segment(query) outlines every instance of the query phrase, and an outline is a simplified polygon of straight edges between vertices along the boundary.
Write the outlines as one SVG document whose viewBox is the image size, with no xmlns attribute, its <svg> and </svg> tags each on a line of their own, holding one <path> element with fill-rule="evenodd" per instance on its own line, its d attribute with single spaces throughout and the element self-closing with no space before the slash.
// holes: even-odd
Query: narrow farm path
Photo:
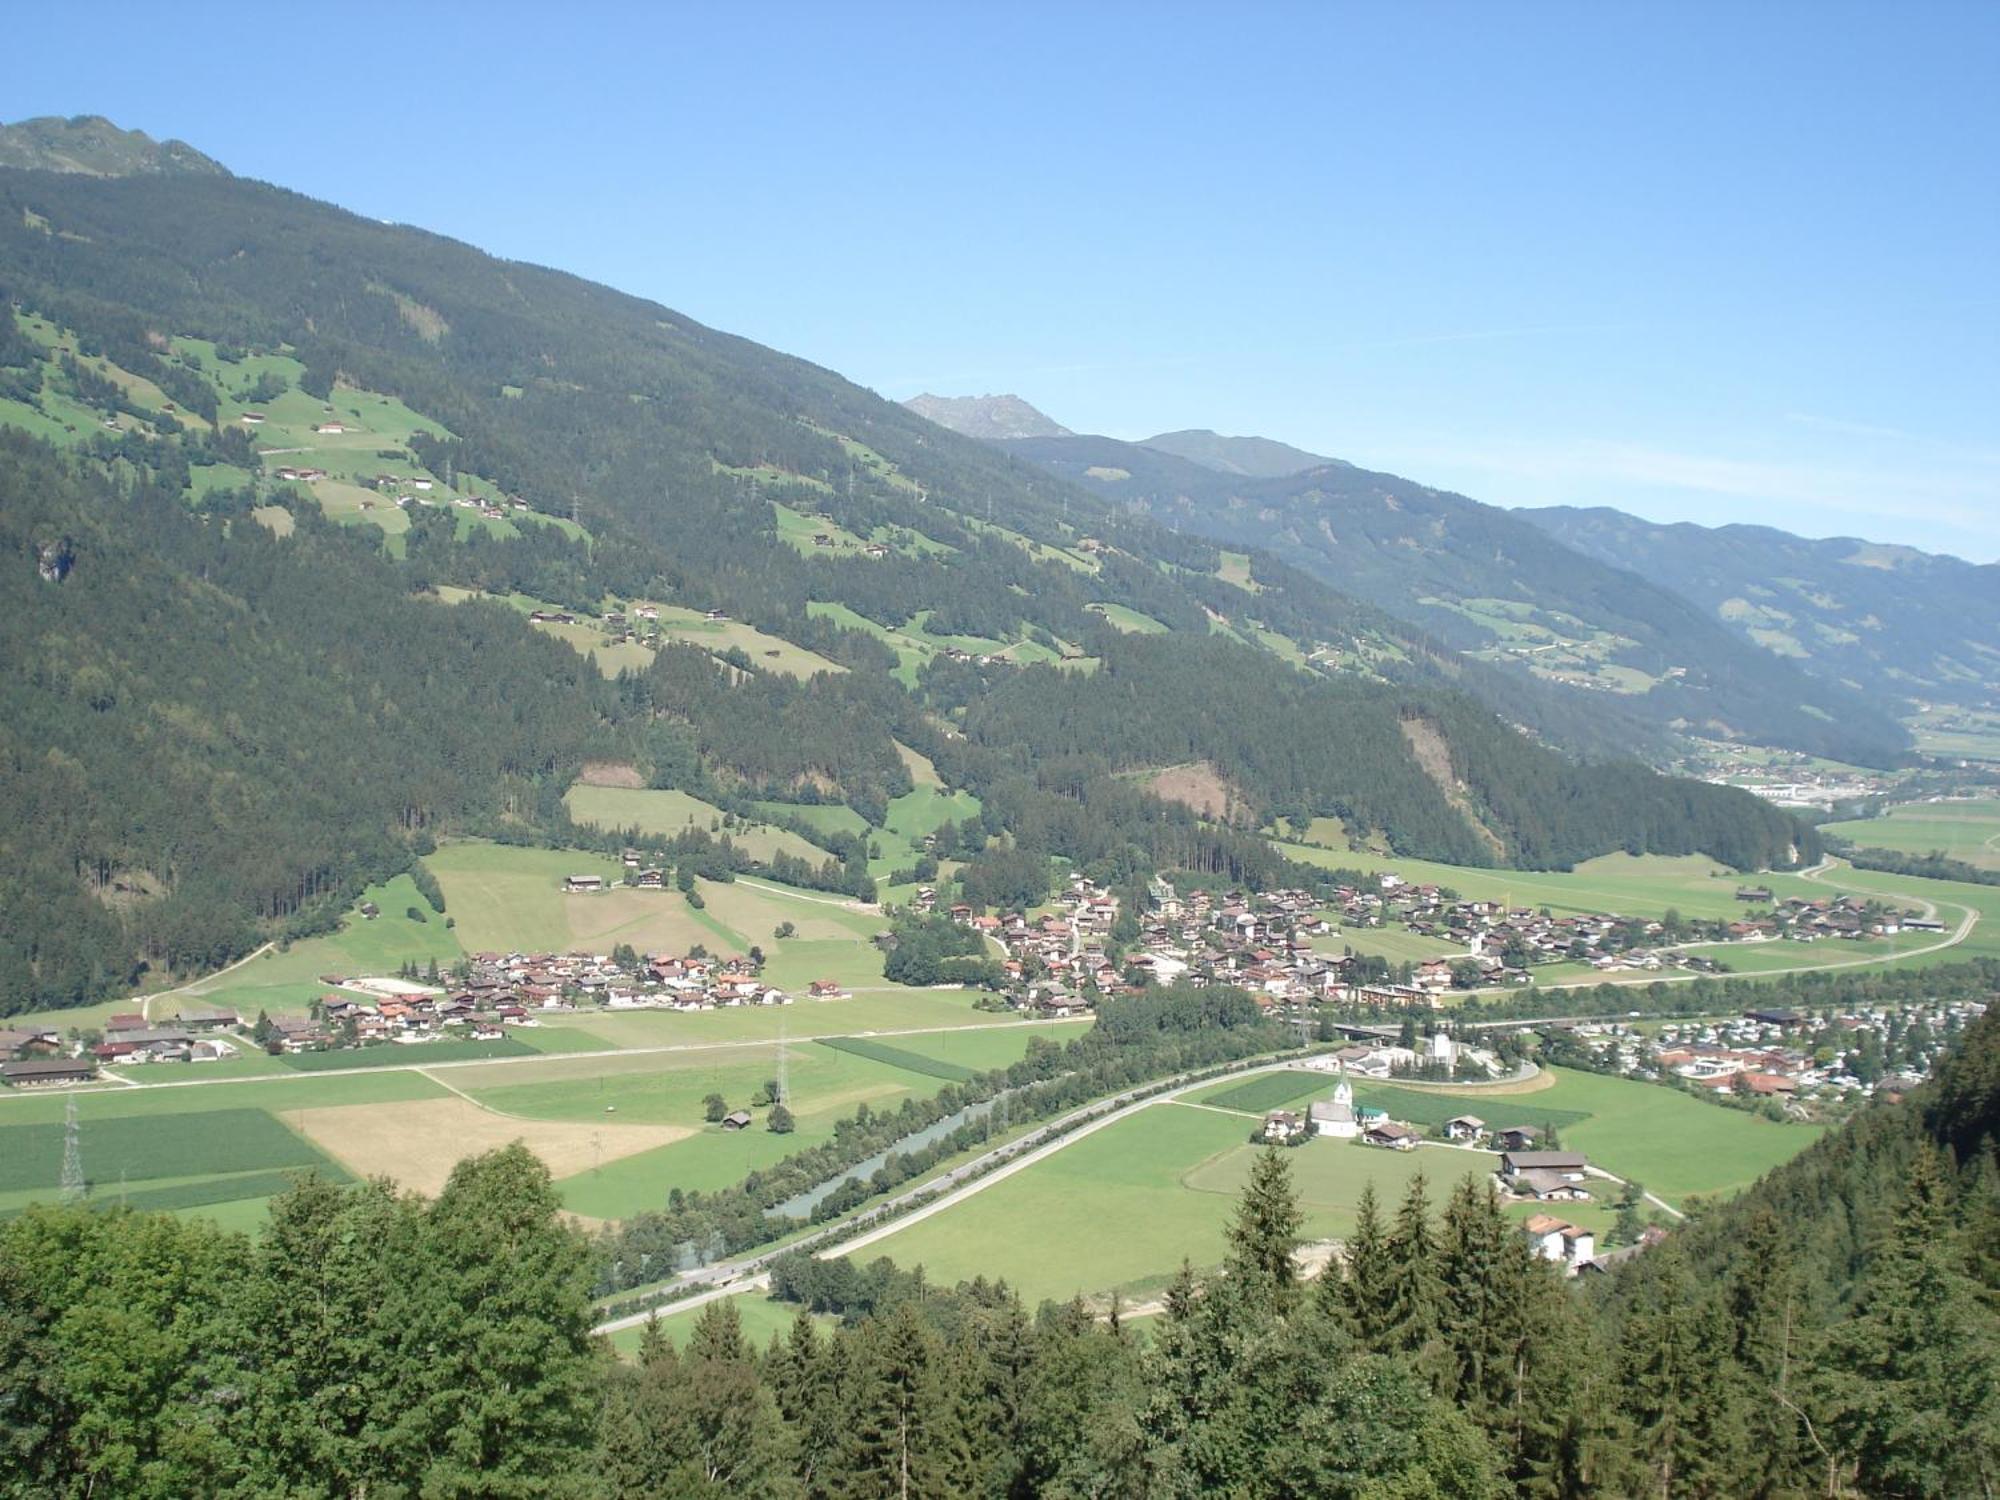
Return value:
<svg viewBox="0 0 2000 1500">
<path fill-rule="evenodd" d="M 169 989 L 139 997 L 140 1013 L 150 1022 L 152 1018 L 152 1006 L 155 1001 L 182 994 L 198 985 L 205 985 L 246 965 L 270 951 L 276 945 L 267 942 L 233 963 L 221 969 Z"/>
</svg>

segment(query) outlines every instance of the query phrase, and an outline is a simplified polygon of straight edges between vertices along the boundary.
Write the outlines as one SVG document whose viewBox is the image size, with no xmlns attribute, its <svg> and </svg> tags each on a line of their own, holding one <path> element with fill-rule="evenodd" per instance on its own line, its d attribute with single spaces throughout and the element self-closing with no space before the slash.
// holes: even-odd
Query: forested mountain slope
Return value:
<svg viewBox="0 0 2000 1500">
<path fill-rule="evenodd" d="M 896 743 L 917 748 L 987 805 L 965 840 L 967 891 L 1034 899 L 1060 857 L 1118 881 L 1181 865 L 1252 883 L 1301 878 L 1255 834 L 1158 801 L 1122 775 L 1146 758 L 1207 759 L 1241 781 L 1248 818 L 1335 811 L 1411 855 L 1554 864 L 1619 848 L 1700 849 L 1748 865 L 1811 853 L 1811 837 L 1741 792 L 1660 780 L 1633 766 L 1572 767 L 1465 700 L 1468 689 L 1555 741 L 1589 745 L 1617 716 L 1580 712 L 1270 558 L 1176 535 L 991 447 L 953 435 L 824 371 L 601 287 L 230 177 L 106 179 L 0 169 L 0 429 L 22 429 L 0 451 L 4 512 L 6 831 L 0 846 L 11 915 L 0 1006 L 71 1002 L 113 989 L 143 964 L 183 971 L 338 913 L 364 880 L 411 863 L 432 837 L 471 831 L 553 841 L 573 838 L 560 799 L 585 755 L 612 755 L 652 784 L 772 802 L 844 800 L 873 825 L 910 782 Z M 682 622 L 608 681 L 528 624 L 535 600 L 581 613 L 579 647 L 617 642 L 639 601 Z M 1274 741 L 1329 732 L 1345 752 L 1278 765 L 1243 737 L 1261 723 Z M 867 888 L 865 840 L 819 834 L 837 889 Z M 1097 718 L 1110 742 L 1088 745 L 1032 712 L 1040 698 Z M 1483 768 L 1504 765 L 1540 791 L 1512 799 Z M 443 607 L 446 586 L 513 602 Z M 721 616 L 756 652 L 704 633 Z"/>
<path fill-rule="evenodd" d="M 1081 436 L 1016 440 L 1006 448 L 1156 521 L 1231 544 L 1261 547 L 1479 657 L 1516 666 L 1649 720 L 1706 735 L 1776 744 L 1863 763 L 1883 763 L 1905 748 L 1908 736 L 1890 717 L 1850 688 L 1811 677 L 1744 642 L 1684 598 L 1629 572 L 1579 554 L 1509 512 L 1387 474 L 1332 464 L 1290 476 L 1256 479 L 1226 474 L 1145 446 Z"/>
<path fill-rule="evenodd" d="M 1140 446 L 1177 456 L 1219 472 L 1254 478 L 1277 478 L 1328 466 L 1350 467 L 1344 461 L 1313 454 L 1279 441 L 1255 436 L 1226 436 L 1207 429 L 1190 429 L 1164 433 L 1142 440 Z"/>
<path fill-rule="evenodd" d="M 1746 639 L 1821 676 L 1855 686 L 1882 700 L 1926 700 L 1980 706 L 2000 700 L 2000 564 L 1975 565 L 1954 557 L 1847 538 L 1809 539 L 1761 526 L 1660 525 L 1608 508 L 1548 507 L 1515 513 L 1578 552 L 1639 574 L 1699 604 Z"/>
<path fill-rule="evenodd" d="M 283 540 L 257 524 L 205 524 L 150 473 L 119 485 L 79 469 L 54 451 L 1 426 L 0 433 L 0 909 L 0 1011 L 79 1001 L 135 979 L 143 964 L 183 972 L 221 963 L 335 897 L 344 907 L 359 883 L 403 869 L 434 830 L 497 827 L 510 806 L 532 810 L 563 769 L 573 770 L 611 712 L 611 691 L 568 647 L 527 631 L 512 612 L 492 605 L 450 610 L 420 598 L 355 535 L 307 517 Z"/>
</svg>

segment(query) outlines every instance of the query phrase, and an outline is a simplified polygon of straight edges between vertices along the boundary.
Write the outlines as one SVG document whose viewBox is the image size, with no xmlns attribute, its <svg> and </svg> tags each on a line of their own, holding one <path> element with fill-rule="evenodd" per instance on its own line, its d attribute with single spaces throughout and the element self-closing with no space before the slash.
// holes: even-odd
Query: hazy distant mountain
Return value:
<svg viewBox="0 0 2000 1500">
<path fill-rule="evenodd" d="M 1254 436 L 1225 436 L 1208 429 L 1190 429 L 1162 434 L 1143 440 L 1139 445 L 1189 460 L 1218 472 L 1256 478 L 1279 478 L 1330 465 L 1348 466 L 1341 460 L 1313 454 L 1276 440 Z"/>
<path fill-rule="evenodd" d="M 1977 704 L 2000 698 L 2000 565 L 1974 565 L 1957 558 L 1848 538 L 1810 540 L 1768 527 L 1745 525 L 1656 524 L 1610 508 L 1549 507 L 1515 513 L 1579 552 L 1639 573 L 1706 608 L 1737 633 L 1811 671 L 1881 694 Z"/>
<path fill-rule="evenodd" d="M 1095 489 L 1133 511 L 1225 544 L 1267 549 L 1294 565 L 1435 635 L 1478 659 L 1530 672 L 1604 711 L 1621 710 L 1664 728 L 1794 748 L 1849 761 L 1883 763 L 1907 747 L 1908 735 L 1885 710 L 1845 684 L 1814 676 L 1745 643 L 1700 606 L 1660 583 L 1564 545 L 1523 516 L 1392 475 L 1332 465 L 1270 479 L 1226 474 L 1147 446 L 1092 435 L 1007 441 L 1007 450 Z"/>
<path fill-rule="evenodd" d="M 123 130 L 102 116 L 79 116 L 70 118 L 36 117 L 11 125 L 0 125 L 0 166 L 73 173 L 99 177 L 118 177 L 162 173 L 230 175 L 223 165 L 179 140 L 156 141 L 143 132 Z"/>
<path fill-rule="evenodd" d="M 1070 436 L 1070 432 L 1021 398 L 1012 394 L 948 397 L 925 393 L 901 403 L 909 410 L 955 432 L 983 440 Z"/>
</svg>

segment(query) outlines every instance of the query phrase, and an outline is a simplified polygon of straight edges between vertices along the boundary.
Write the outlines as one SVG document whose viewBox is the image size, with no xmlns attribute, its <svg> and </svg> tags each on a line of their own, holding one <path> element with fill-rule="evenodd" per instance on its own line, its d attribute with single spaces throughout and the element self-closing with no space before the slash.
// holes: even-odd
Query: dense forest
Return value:
<svg viewBox="0 0 2000 1500">
<path fill-rule="evenodd" d="M 493 828 L 554 799 L 610 716 L 611 694 L 582 659 L 498 607 L 446 609 L 413 595 L 358 536 L 305 518 L 285 540 L 254 524 L 207 525 L 138 471 L 120 486 L 8 428 L 0 428 L 0 730 L 0 905 L 0 1009 L 78 1002 L 134 980 L 142 963 L 180 972 L 207 967 L 245 950 L 257 936 L 304 932 L 347 909 L 364 883 L 403 870 L 437 830 Z"/>
<path fill-rule="evenodd" d="M 1815 857 L 1818 845 L 1788 815 L 1742 791 L 1657 776 L 1635 763 L 1577 764 L 1549 754 L 1516 735 L 1482 733 L 1487 716 L 1454 694 L 1414 694 L 1353 679 L 1321 685 L 1210 640 L 1135 638 L 1107 647 L 1102 670 L 1086 679 L 1044 669 L 1012 674 L 970 705 L 966 733 L 978 743 L 1028 747 L 1046 780 L 1209 761 L 1256 808 L 1256 820 L 1325 815 L 1383 833 L 1397 853 L 1462 864 L 1562 868 L 1608 849 L 1673 854 L 1700 851 L 1747 869 Z M 1427 768 L 1409 741 L 1435 745 L 1444 763 Z"/>
<path fill-rule="evenodd" d="M 1262 553 L 1232 583 L 1212 542 L 1179 536 L 809 366 L 588 283 L 229 177 L 98 180 L 0 169 L 0 374 L 17 402 L 48 392 L 125 421 L 58 449 L 0 433 L 0 598 L 4 619 L 0 888 L 15 919 L 0 943 L 0 1012 L 92 1000 L 152 972 L 186 973 L 332 923 L 366 883 L 407 867 L 447 835 L 576 841 L 560 799 L 586 755 L 630 762 L 652 786 L 687 788 L 726 804 L 844 802 L 875 827 L 911 784 L 898 742 L 983 799 L 979 823 L 957 831 L 964 893 L 984 906 L 1035 900 L 1058 857 L 1121 889 L 1163 869 L 1258 886 L 1312 881 L 1257 833 L 1258 821 L 1333 812 L 1411 855 L 1551 867 L 1617 849 L 1705 852 L 1746 867 L 1811 854 L 1811 836 L 1740 795 L 1663 779 L 1607 753 L 1630 725 L 1472 661 Z M 443 476 L 475 473 L 545 512 L 581 515 L 587 535 L 525 523 L 502 535 L 463 531 L 449 506 L 413 504 L 395 549 L 374 525 L 329 525 L 306 488 L 273 482 L 242 430 L 216 426 L 218 365 L 281 348 L 298 360 L 298 388 L 324 399 L 337 383 L 400 398 L 425 418 L 404 452 Z M 611 682 L 499 604 L 438 605 L 441 584 L 595 611 L 612 597 L 722 610 L 848 668 L 798 682 L 743 654 L 674 646 Z M 881 632 L 918 622 L 934 636 L 1014 642 L 1098 668 L 1094 674 L 933 655 L 910 682 Z M 1128 773 L 1212 761 L 1242 794 L 1237 822 L 1158 799 Z M 776 501 L 795 501 L 850 532 L 891 538 L 881 557 L 810 555 L 782 540 Z M 830 860 L 789 873 L 830 889 L 865 890 L 864 846 L 812 834 Z M 75 349 L 45 358 L 14 309 L 49 317 Z M 164 417 L 92 363 L 100 357 L 175 400 Z M 193 482 L 219 464 L 257 472 L 240 490 Z M 214 361 L 175 351 L 167 332 L 214 340 Z M 1172 634 L 1128 637 L 1111 611 L 1146 617 Z M 287 536 L 250 521 L 257 505 L 286 511 Z M 734 870 L 742 856 L 691 847 L 676 853 Z M 276 400 L 292 377 L 266 368 L 257 387 Z"/>
<path fill-rule="evenodd" d="M 462 1164 L 435 1203 L 372 1183 L 336 1188 L 309 1179 L 280 1199 L 257 1237 L 124 1209 L 40 1206 L 0 1228 L 0 1495 L 903 1496 L 1585 1497 L 1983 1496 L 2000 1487 L 2000 1013 L 1988 1012 L 1921 1094 L 1869 1110 L 1731 1203 L 1706 1209 L 1608 1276 L 1570 1283 L 1536 1257 L 1482 1182 L 1414 1179 L 1400 1203 L 1364 1202 L 1343 1256 L 1313 1281 L 1297 1271 L 1300 1212 L 1282 1151 L 1261 1156 L 1231 1218 L 1222 1266 L 1177 1277 L 1145 1332 L 1072 1303 L 1029 1309 L 1002 1283 L 930 1286 L 919 1270 L 785 1259 L 774 1283 L 799 1309 L 789 1333 L 753 1348 L 727 1299 L 706 1307 L 679 1349 L 651 1330 L 630 1364 L 590 1338 L 591 1248 L 561 1217 L 544 1169 L 518 1145 Z M 809 1307 L 840 1319 L 822 1332 Z"/>
</svg>

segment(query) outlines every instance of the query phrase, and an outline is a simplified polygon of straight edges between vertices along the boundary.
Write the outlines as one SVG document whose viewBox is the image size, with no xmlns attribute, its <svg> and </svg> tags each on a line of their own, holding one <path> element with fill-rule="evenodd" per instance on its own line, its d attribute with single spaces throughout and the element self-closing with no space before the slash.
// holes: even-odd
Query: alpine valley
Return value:
<svg viewBox="0 0 2000 1500">
<path fill-rule="evenodd" d="M 1274 440 L 1187 429 L 1134 444 L 1072 432 L 1015 396 L 920 396 L 906 404 L 637 296 L 238 176 L 201 151 L 89 116 L 0 126 L 0 1499 L 1153 1500 L 1993 1497 L 2000 1484 L 2000 735 L 1994 571 L 1897 547 L 1647 523 L 1611 510 L 1511 512 Z M 409 87 L 415 111 L 507 99 L 507 46 Z M 757 40 L 773 141 L 818 96 L 777 67 L 801 9 Z M 623 151 L 602 100 L 532 127 L 568 153 Z M 814 256 L 824 227 L 771 192 L 753 204 Z M 756 183 L 754 149 L 721 130 L 702 146 Z M 411 171 L 454 170 L 431 132 L 409 129 Z M 168 66 L 177 12 L 139 38 Z M 541 202 L 527 166 L 506 209 Z"/>
</svg>

